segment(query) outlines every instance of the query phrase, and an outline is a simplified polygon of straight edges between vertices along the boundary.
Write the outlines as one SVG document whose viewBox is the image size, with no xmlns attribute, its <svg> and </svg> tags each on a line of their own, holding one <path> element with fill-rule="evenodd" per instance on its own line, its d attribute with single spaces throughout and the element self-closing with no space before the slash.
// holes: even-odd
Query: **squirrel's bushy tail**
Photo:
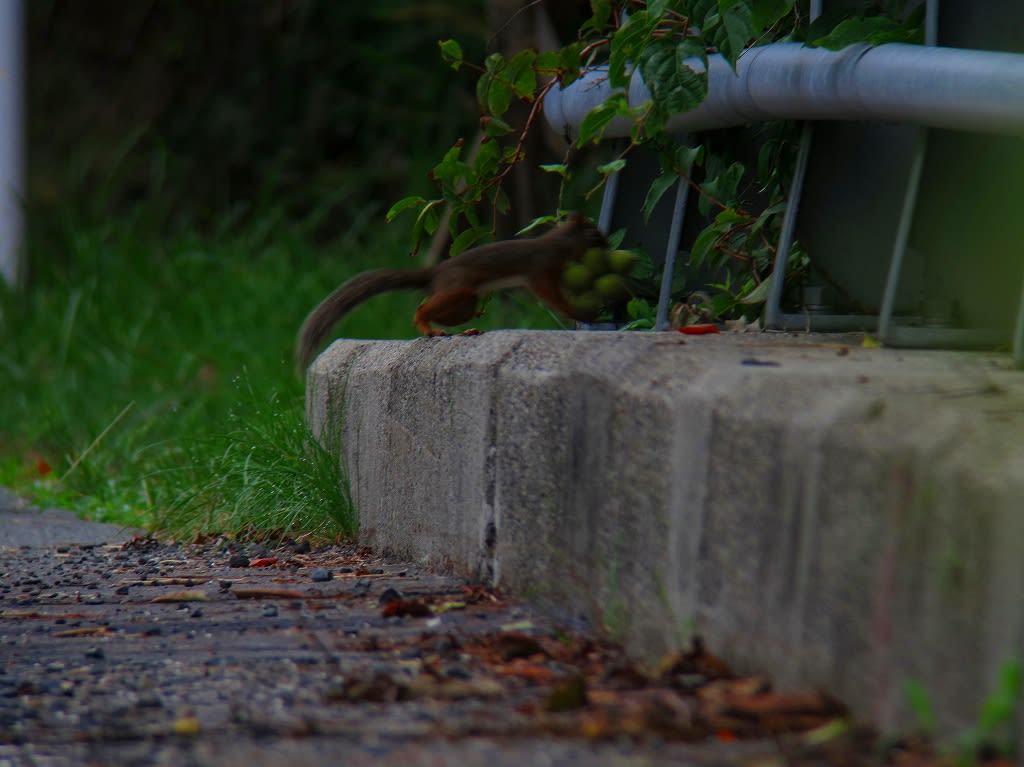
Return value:
<svg viewBox="0 0 1024 767">
<path fill-rule="evenodd" d="M 296 363 L 300 372 L 308 367 L 318 349 L 326 339 L 331 329 L 350 311 L 361 303 L 381 293 L 398 290 L 423 289 L 429 285 L 432 277 L 432 269 L 380 269 L 363 273 L 342 284 L 329 295 L 308 315 L 299 332 L 296 345 Z"/>
</svg>

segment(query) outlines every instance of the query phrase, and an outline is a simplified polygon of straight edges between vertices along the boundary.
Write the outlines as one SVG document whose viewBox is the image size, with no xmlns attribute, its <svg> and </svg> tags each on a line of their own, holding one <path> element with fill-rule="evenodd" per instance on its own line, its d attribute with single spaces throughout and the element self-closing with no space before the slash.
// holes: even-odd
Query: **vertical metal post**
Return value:
<svg viewBox="0 0 1024 767">
<path fill-rule="evenodd" d="M 765 324 L 767 328 L 782 329 L 784 324 L 781 300 L 789 254 L 794 237 L 797 214 L 806 173 L 813 133 L 813 124 L 808 121 L 803 123 L 795 170 L 788 195 L 785 213 L 776 252 L 771 284 L 765 310 Z M 817 19 L 822 12 L 822 0 L 811 0 L 809 12 L 811 22 Z"/>
<path fill-rule="evenodd" d="M 0 278 L 15 287 L 19 281 L 23 224 L 24 170 L 23 83 L 24 69 L 23 46 L 23 6 L 21 0 L 0 0 Z"/>
<path fill-rule="evenodd" d="M 606 180 L 602 197 L 602 201 L 597 223 L 599 228 L 605 233 L 609 233 L 618 191 L 620 171 L 616 171 L 609 176 Z"/>
<path fill-rule="evenodd" d="M 889 272 L 883 294 L 879 318 L 878 333 L 883 342 L 892 340 L 894 330 L 892 319 L 898 282 L 902 268 L 917 200 L 928 140 L 928 130 L 921 128 L 915 145 L 902 209 L 895 238 Z M 925 20 L 926 45 L 933 46 L 937 44 L 938 32 L 938 0 L 927 0 Z"/>
<path fill-rule="evenodd" d="M 889 271 L 883 294 L 878 327 L 881 340 L 885 341 L 892 336 L 892 316 L 899 277 L 901 272 L 919 189 L 927 143 L 927 131 L 922 129 L 918 136 L 914 149 L 905 196 L 895 237 Z"/>
<path fill-rule="evenodd" d="M 1014 336 L 1013 351 L 1013 357 L 1018 367 L 1024 369 L 1024 280 L 1022 280 L 1022 287 L 1021 296 Z"/>
<path fill-rule="evenodd" d="M 766 305 L 765 323 L 767 328 L 782 329 L 784 325 L 781 306 L 781 299 L 789 253 L 792 246 L 798 210 L 807 168 L 813 133 L 813 124 L 808 121 L 803 123 L 795 170 L 787 200 L 779 241 L 777 246 L 771 284 Z"/>
<path fill-rule="evenodd" d="M 655 322 L 655 330 L 663 331 L 668 329 L 668 314 L 677 253 L 678 253 L 688 196 L 689 184 L 687 179 L 692 171 L 692 162 L 687 168 L 686 177 L 680 176 L 677 182 L 675 199 L 669 234 L 667 239 L 661 284 Z"/>
</svg>

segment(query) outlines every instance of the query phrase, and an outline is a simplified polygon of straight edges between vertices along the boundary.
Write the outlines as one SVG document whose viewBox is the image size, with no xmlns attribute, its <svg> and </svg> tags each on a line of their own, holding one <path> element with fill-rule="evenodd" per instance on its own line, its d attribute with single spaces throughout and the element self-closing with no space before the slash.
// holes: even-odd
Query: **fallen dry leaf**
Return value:
<svg viewBox="0 0 1024 767">
<path fill-rule="evenodd" d="M 59 638 L 87 636 L 96 636 L 110 634 L 109 629 L 105 626 L 94 626 L 92 627 L 86 627 L 74 628 L 56 632 L 52 636 Z"/>
<path fill-rule="evenodd" d="M 119 582 L 122 585 L 137 585 L 151 587 L 156 586 L 179 585 L 191 587 L 203 584 L 211 579 L 205 576 L 178 576 L 176 577 L 162 577 L 146 579 L 140 582 L 135 580 L 123 580 Z"/>
<path fill-rule="evenodd" d="M 587 686 L 583 675 L 575 675 L 556 684 L 551 690 L 545 705 L 545 709 L 550 712 L 558 712 L 573 711 L 584 707 L 587 703 Z"/>
<path fill-rule="evenodd" d="M 206 593 L 202 591 L 192 590 L 180 591 L 171 592 L 153 598 L 150 602 L 157 603 L 195 602 L 208 601 L 208 597 Z"/>
<path fill-rule="evenodd" d="M 510 632 L 506 632 L 494 637 L 490 647 L 491 651 L 502 661 L 506 662 L 518 658 L 526 658 L 537 654 L 546 655 L 544 648 L 536 638 L 523 634 Z"/>
<path fill-rule="evenodd" d="M 421 600 L 417 599 L 395 599 L 387 603 L 382 610 L 383 617 L 427 617 L 433 614 L 429 606 Z"/>
<path fill-rule="evenodd" d="M 764 735 L 812 730 L 846 714 L 844 707 L 825 694 L 815 691 L 802 691 L 782 693 L 772 691 L 769 681 L 764 677 L 755 676 L 731 680 L 720 680 L 701 687 L 697 692 L 699 718 L 712 730 L 728 730 L 744 736 Z"/>
<path fill-rule="evenodd" d="M 304 595 L 300 592 L 292 590 L 284 589 L 254 588 L 232 588 L 230 592 L 240 599 L 303 599 Z"/>
<path fill-rule="evenodd" d="M 502 665 L 494 667 L 494 672 L 502 676 L 529 680 L 542 685 L 552 683 L 556 677 L 555 672 L 547 666 L 526 662 L 516 662 L 509 665 Z"/>
<path fill-rule="evenodd" d="M 732 669 L 725 661 L 709 652 L 705 647 L 702 638 L 694 637 L 691 641 L 691 647 L 687 651 L 667 656 L 659 665 L 659 676 L 666 681 L 671 681 L 673 677 L 696 674 L 705 677 L 710 680 L 721 679 L 728 679 L 734 676 Z"/>
<path fill-rule="evenodd" d="M 484 677 L 477 677 L 469 679 L 456 679 L 438 678 L 429 674 L 421 674 L 408 681 L 407 685 L 409 697 L 414 699 L 431 698 L 450 700 L 456 700 L 470 698 L 492 698 L 499 697 L 505 694 L 505 688 L 495 680 Z"/>
</svg>

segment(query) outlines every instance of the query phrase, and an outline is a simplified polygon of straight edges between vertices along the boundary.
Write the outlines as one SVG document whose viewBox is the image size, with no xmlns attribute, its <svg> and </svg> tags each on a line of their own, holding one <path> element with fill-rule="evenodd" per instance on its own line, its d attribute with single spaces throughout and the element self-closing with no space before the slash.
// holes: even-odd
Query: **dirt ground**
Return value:
<svg viewBox="0 0 1024 767">
<path fill-rule="evenodd" d="M 754 765 L 910 763 L 899 744 L 883 744 L 868 730 L 845 721 L 841 704 L 816 691 L 776 692 L 766 677 L 735 677 L 725 663 L 696 643 L 652 668 L 640 667 L 598 632 L 566 629 L 567 623 L 452 576 L 439 575 L 344 544 L 311 548 L 307 542 L 169 544 L 138 536 L 123 543 L 0 547 L 0 765 L 250 765 L 254 763 L 377 765 Z"/>
</svg>

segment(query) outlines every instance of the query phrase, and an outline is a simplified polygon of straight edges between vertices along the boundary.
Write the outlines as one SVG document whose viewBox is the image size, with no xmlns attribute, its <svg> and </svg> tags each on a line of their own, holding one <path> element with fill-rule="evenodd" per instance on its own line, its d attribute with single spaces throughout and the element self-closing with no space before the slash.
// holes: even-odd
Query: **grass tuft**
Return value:
<svg viewBox="0 0 1024 767">
<path fill-rule="evenodd" d="M 357 527 L 335 450 L 317 445 L 304 425 L 303 388 L 293 369 L 293 338 L 306 313 L 342 280 L 366 268 L 409 265 L 406 231 L 385 225 L 373 208 L 345 215 L 357 224 L 330 243 L 315 242 L 316 230 L 333 205 L 352 205 L 340 196 L 304 221 L 293 221 L 276 209 L 227 217 L 210 232 L 201 232 L 144 209 L 97 221 L 71 212 L 31 228 L 28 241 L 30 284 L 24 292 L 0 291 L 0 483 L 42 504 L 72 508 L 88 519 L 155 528 L 180 537 L 206 532 L 284 531 L 328 536 L 351 535 Z M 335 335 L 359 338 L 411 338 L 411 317 L 421 296 L 408 293 L 379 296 L 353 312 L 338 328 Z M 528 298 L 492 300 L 482 327 L 552 327 L 552 319 Z"/>
</svg>

